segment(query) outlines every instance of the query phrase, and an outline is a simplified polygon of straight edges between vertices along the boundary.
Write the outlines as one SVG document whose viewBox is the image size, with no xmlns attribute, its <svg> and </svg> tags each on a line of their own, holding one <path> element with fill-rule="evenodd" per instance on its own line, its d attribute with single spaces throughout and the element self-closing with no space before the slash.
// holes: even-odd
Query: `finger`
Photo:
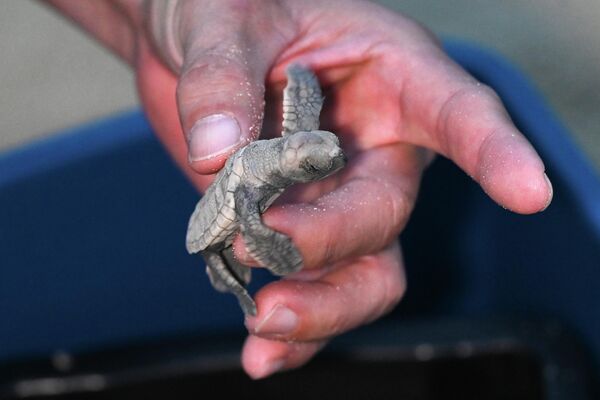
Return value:
<svg viewBox="0 0 600 400">
<path fill-rule="evenodd" d="M 264 109 L 265 78 L 272 63 L 291 35 L 284 30 L 275 28 L 275 24 L 285 26 L 285 20 L 277 6 L 248 2 L 242 7 L 239 2 L 223 1 L 219 2 L 180 2 L 174 14 L 173 38 L 168 43 L 175 42 L 170 47 L 181 48 L 181 62 L 177 92 L 177 100 L 181 122 L 188 146 L 188 160 L 193 169 L 200 173 L 212 173 L 221 168 L 227 156 L 240 147 L 257 138 L 260 132 Z"/>
<path fill-rule="evenodd" d="M 395 239 L 407 221 L 416 199 L 421 174 L 426 162 L 426 157 L 423 152 L 409 145 L 392 145 L 370 150 L 358 155 L 349 164 L 346 171 L 338 178 L 342 181 L 339 187 L 333 191 L 319 197 L 310 203 L 288 204 L 271 208 L 263 216 L 263 220 L 266 225 L 289 236 L 298 248 L 303 258 L 303 268 L 308 269 L 325 266 L 349 257 L 377 252 Z M 235 254 L 241 262 L 253 264 L 243 245 L 243 237 L 237 237 L 234 243 Z M 329 187 L 328 182 L 323 182 L 321 189 Z M 318 234 L 314 233 L 318 226 Z M 323 194 L 318 192 L 312 195 Z"/>
<path fill-rule="evenodd" d="M 418 122 L 406 130 L 414 137 L 420 138 L 419 143 L 434 149 L 450 158 L 479 183 L 488 195 L 504 207 L 520 213 L 532 213 L 545 209 L 552 199 L 552 187 L 544 171 L 544 165 L 535 150 L 514 125 L 499 98 L 492 89 L 476 81 L 439 51 L 436 56 L 416 61 L 403 88 L 404 97 L 402 101 L 403 111 L 409 120 Z"/>
<path fill-rule="evenodd" d="M 192 170 L 187 161 L 187 147 L 182 132 L 178 112 L 174 99 L 174 95 L 177 83 L 176 77 L 155 56 L 146 43 L 140 41 L 139 48 L 138 63 L 144 67 L 137 70 L 138 89 L 145 113 L 153 128 L 157 137 L 168 151 L 180 168 L 187 176 L 197 189 L 203 192 L 213 180 L 215 176 L 207 175 L 201 175 Z M 171 99 L 169 102 L 164 99 Z"/>
<path fill-rule="evenodd" d="M 261 379 L 277 372 L 298 367 L 304 364 L 314 356 L 319 350 L 325 346 L 326 341 L 301 342 L 294 343 L 290 342 L 273 341 L 250 335 L 246 341 L 242 353 L 242 365 L 245 371 L 254 379 Z"/>
<path fill-rule="evenodd" d="M 363 257 L 345 265 L 341 265 L 319 279 L 315 281 L 285 279 L 268 285 L 258 292 L 256 299 L 258 310 L 257 317 L 246 317 L 246 325 L 250 333 L 267 339 L 304 341 L 323 340 L 374 320 L 389 311 L 398 303 L 405 291 L 405 279 L 398 242 L 395 242 L 386 249 L 376 255 Z"/>
</svg>

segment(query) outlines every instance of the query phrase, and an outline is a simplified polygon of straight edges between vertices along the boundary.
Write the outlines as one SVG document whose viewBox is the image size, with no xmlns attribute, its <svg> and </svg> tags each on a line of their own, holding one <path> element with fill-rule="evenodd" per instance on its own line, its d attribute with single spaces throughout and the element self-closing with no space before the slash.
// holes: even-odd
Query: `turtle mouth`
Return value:
<svg viewBox="0 0 600 400">
<path fill-rule="evenodd" d="M 347 156 L 345 154 L 342 150 L 339 150 L 337 154 L 332 158 L 332 164 L 331 171 L 334 172 L 342 168 L 347 164 L 348 160 Z"/>
<path fill-rule="evenodd" d="M 300 166 L 306 173 L 314 177 L 319 176 L 324 177 L 332 174 L 345 166 L 347 162 L 347 158 L 345 154 L 340 150 L 333 156 L 329 159 L 329 163 L 325 166 L 318 166 L 313 163 L 310 159 L 305 160 Z"/>
<path fill-rule="evenodd" d="M 348 163 L 348 158 L 344 152 L 340 151 L 340 154 L 336 158 L 337 162 L 341 164 L 340 168 L 344 166 Z"/>
</svg>

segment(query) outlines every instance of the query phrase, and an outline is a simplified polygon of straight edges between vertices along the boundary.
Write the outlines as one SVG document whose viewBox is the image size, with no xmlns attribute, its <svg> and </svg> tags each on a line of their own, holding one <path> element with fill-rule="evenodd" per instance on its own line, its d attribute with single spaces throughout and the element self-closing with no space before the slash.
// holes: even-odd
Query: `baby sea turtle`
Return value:
<svg viewBox="0 0 600 400">
<path fill-rule="evenodd" d="M 340 147 L 338 138 L 331 132 L 319 130 L 319 116 L 323 103 L 323 99 L 317 78 L 311 71 L 298 65 L 292 65 L 287 70 L 287 85 L 284 91 L 283 107 L 284 115 L 282 137 L 252 142 L 231 155 L 224 166 L 197 205 L 189 221 L 186 244 L 189 253 L 201 253 L 205 260 L 207 273 L 214 288 L 222 292 L 231 292 L 236 296 L 244 313 L 248 315 L 256 315 L 256 304 L 245 288 L 251 277 L 251 269 L 241 264 L 233 257 L 232 243 L 236 233 L 241 232 L 249 254 L 261 265 L 276 275 L 284 275 L 300 270 L 302 266 L 302 257 L 289 237 L 262 224 L 261 215 L 286 188 L 294 183 L 315 181 L 326 177 L 344 166 L 346 159 Z"/>
</svg>

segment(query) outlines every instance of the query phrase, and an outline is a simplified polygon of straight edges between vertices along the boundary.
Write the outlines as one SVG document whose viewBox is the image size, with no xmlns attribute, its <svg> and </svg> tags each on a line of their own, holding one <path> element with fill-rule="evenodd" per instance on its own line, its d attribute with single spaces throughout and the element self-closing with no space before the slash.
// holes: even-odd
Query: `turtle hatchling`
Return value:
<svg viewBox="0 0 600 400">
<path fill-rule="evenodd" d="M 295 183 L 316 181 L 330 175 L 344 166 L 346 159 L 335 134 L 319 129 L 319 116 L 323 103 L 323 99 L 317 77 L 308 69 L 295 64 L 287 68 L 287 81 L 283 101 L 283 136 L 272 139 L 255 141 L 240 149 L 230 156 L 225 165 L 199 202 L 190 218 L 187 233 L 186 246 L 189 253 L 201 253 L 206 263 L 206 271 L 213 287 L 220 292 L 231 292 L 236 296 L 245 315 L 256 315 L 256 304 L 245 288 L 251 277 L 251 269 L 239 263 L 233 256 L 232 243 L 236 234 L 241 231 L 249 254 L 261 265 L 276 275 L 285 275 L 301 270 L 303 259 L 289 237 L 268 227 L 262 223 L 261 215 L 286 188 Z"/>
</svg>

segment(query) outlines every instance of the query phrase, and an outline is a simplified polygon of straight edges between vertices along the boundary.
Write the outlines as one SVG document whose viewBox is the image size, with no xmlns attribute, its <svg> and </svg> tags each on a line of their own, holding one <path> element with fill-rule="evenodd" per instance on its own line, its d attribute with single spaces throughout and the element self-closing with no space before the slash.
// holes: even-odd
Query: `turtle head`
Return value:
<svg viewBox="0 0 600 400">
<path fill-rule="evenodd" d="M 285 137 L 283 145 L 283 150 L 280 157 L 280 169 L 283 176 L 297 182 L 308 182 L 321 179 L 333 173 L 343 167 L 346 162 L 346 158 L 342 150 L 339 145 L 339 141 L 336 135 L 327 131 L 316 130 L 308 132 L 297 132 Z"/>
</svg>

